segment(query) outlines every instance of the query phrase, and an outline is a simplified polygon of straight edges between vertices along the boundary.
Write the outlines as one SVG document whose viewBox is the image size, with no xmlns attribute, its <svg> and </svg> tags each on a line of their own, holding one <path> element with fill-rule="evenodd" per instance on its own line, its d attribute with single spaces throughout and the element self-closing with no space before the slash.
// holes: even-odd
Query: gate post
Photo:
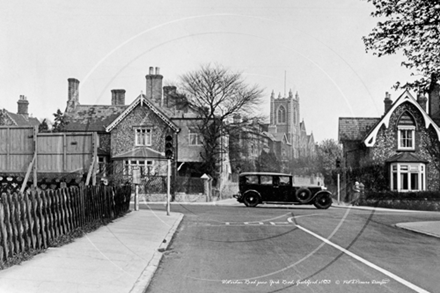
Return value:
<svg viewBox="0 0 440 293">
<path fill-rule="evenodd" d="M 212 193 L 212 178 L 210 175 L 204 174 L 201 177 L 201 179 L 204 179 L 204 193 L 206 197 L 206 202 L 210 202 L 211 201 Z"/>
</svg>

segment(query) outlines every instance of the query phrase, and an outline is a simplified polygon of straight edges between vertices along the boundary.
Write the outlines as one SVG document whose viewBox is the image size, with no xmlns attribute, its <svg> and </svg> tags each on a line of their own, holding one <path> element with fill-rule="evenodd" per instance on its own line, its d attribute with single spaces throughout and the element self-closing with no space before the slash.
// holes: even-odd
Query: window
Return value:
<svg viewBox="0 0 440 293">
<path fill-rule="evenodd" d="M 414 150 L 415 143 L 414 140 L 415 134 L 415 127 L 408 126 L 404 127 L 403 126 L 399 126 L 398 131 L 398 149 L 403 150 Z"/>
<path fill-rule="evenodd" d="M 96 171 L 99 174 L 103 177 L 106 177 L 106 168 L 107 162 L 106 157 L 103 157 L 99 156 L 98 159 L 98 167 Z"/>
<path fill-rule="evenodd" d="M 260 184 L 265 185 L 272 185 L 272 176 L 270 176 L 262 175 L 260 178 Z"/>
<path fill-rule="evenodd" d="M 278 110 L 278 123 L 286 123 L 286 110 L 284 106 L 280 106 Z"/>
<path fill-rule="evenodd" d="M 245 179 L 247 181 L 244 181 L 248 184 L 258 184 L 258 176 L 254 175 L 249 175 L 251 176 L 246 176 Z"/>
<path fill-rule="evenodd" d="M 151 146 L 152 144 L 152 132 L 150 128 L 146 128 L 140 127 L 139 128 L 135 128 L 135 145 L 139 146 L 143 145 L 144 146 Z"/>
<path fill-rule="evenodd" d="M 280 178 L 280 185 L 290 185 L 290 177 L 286 176 L 282 176 L 278 177 Z"/>
<path fill-rule="evenodd" d="M 416 124 L 413 116 L 407 111 L 403 113 L 399 119 L 398 126 L 398 149 L 401 150 L 414 150 L 415 148 L 415 132 Z"/>
<path fill-rule="evenodd" d="M 125 160 L 124 163 L 123 175 L 127 175 L 131 176 L 133 172 L 133 169 L 140 169 L 141 176 L 147 176 L 153 173 L 154 171 L 154 162 L 150 160 Z"/>
<path fill-rule="evenodd" d="M 421 163 L 392 163 L 391 166 L 391 190 L 396 191 L 420 191 L 425 190 L 425 164 Z"/>
<path fill-rule="evenodd" d="M 198 130 L 193 129 L 189 129 L 189 145 L 202 145 L 202 137 Z"/>
</svg>

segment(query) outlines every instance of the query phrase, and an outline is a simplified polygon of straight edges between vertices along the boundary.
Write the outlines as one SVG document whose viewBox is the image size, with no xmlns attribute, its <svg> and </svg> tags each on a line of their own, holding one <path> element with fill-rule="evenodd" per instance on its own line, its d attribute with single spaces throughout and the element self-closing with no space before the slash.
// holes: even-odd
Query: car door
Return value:
<svg viewBox="0 0 440 293">
<path fill-rule="evenodd" d="M 262 175 L 258 176 L 260 177 L 259 187 L 258 189 L 262 197 L 262 201 L 276 201 L 276 199 L 274 199 L 273 186 L 273 180 L 272 175 Z"/>
<path fill-rule="evenodd" d="M 292 200 L 291 193 L 292 186 L 291 181 L 291 176 L 280 175 L 278 176 L 273 176 L 273 197 L 276 201 L 283 202 L 287 202 Z"/>
</svg>

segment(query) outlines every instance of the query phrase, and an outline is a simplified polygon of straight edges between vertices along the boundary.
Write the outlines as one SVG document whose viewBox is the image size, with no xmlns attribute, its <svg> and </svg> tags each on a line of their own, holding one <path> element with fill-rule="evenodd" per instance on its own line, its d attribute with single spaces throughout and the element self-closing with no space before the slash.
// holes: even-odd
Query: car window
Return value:
<svg viewBox="0 0 440 293">
<path fill-rule="evenodd" d="M 260 178 L 261 183 L 259 184 L 266 185 L 271 185 L 272 183 L 272 176 L 266 176 L 264 175 L 260 177 Z"/>
<path fill-rule="evenodd" d="M 290 181 L 290 177 L 286 176 L 281 176 L 279 177 L 280 183 L 280 185 L 289 185 Z"/>
<path fill-rule="evenodd" d="M 245 181 L 243 181 L 247 184 L 258 184 L 258 176 L 254 175 L 249 175 L 251 176 L 246 176 L 245 179 Z"/>
</svg>

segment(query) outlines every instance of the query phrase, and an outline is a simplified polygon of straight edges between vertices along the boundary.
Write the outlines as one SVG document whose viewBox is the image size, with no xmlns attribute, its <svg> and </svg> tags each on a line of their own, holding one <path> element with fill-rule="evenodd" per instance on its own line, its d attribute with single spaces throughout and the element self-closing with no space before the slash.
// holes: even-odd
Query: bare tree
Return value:
<svg viewBox="0 0 440 293">
<path fill-rule="evenodd" d="M 208 64 L 202 66 L 197 70 L 184 74 L 181 78 L 181 84 L 180 88 L 187 98 L 190 105 L 199 115 L 199 122 L 196 126 L 203 139 L 203 145 L 204 153 L 200 154 L 203 160 L 203 171 L 216 179 L 218 163 L 222 153 L 226 152 L 227 144 L 224 139 L 231 135 L 235 134 L 239 128 L 238 123 L 227 123 L 237 114 L 248 117 L 253 117 L 257 106 L 261 103 L 262 91 L 257 85 L 249 86 L 243 78 L 241 73 L 237 73 L 221 66 Z"/>
</svg>

